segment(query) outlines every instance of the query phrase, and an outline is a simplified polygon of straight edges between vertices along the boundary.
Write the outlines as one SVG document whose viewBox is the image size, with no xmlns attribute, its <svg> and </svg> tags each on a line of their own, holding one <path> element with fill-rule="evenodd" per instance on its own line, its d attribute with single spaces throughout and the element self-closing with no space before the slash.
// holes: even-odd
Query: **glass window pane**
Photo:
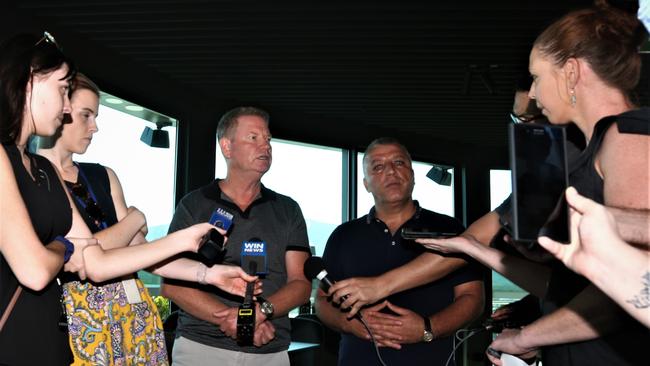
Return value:
<svg viewBox="0 0 650 366">
<path fill-rule="evenodd" d="M 444 214 L 455 217 L 454 196 L 454 168 L 448 169 L 452 176 L 451 185 L 447 186 L 440 185 L 434 182 L 426 176 L 427 172 L 431 169 L 432 165 L 427 163 L 413 161 L 412 167 L 414 171 L 415 185 L 413 193 L 413 198 L 417 200 L 422 207 L 438 213 Z M 363 153 L 357 153 L 357 217 L 361 217 L 367 214 L 374 204 L 372 195 L 366 191 L 363 182 Z"/>
<path fill-rule="evenodd" d="M 501 306 L 520 299 L 527 295 L 528 293 L 495 271 L 492 271 L 493 299 L 492 307 L 494 311 Z M 492 211 L 503 202 L 511 194 L 511 174 L 510 170 L 490 170 L 490 203 Z"/>
<path fill-rule="evenodd" d="M 273 139 L 271 143 L 273 152 L 272 168 L 263 176 L 262 181 L 265 186 L 279 193 L 289 196 L 298 202 L 305 218 L 309 235 L 310 245 L 315 247 L 315 254 L 321 257 L 328 238 L 332 231 L 341 223 L 342 217 L 342 150 L 328 147 L 294 142 L 285 140 Z M 219 150 L 216 158 L 215 175 L 218 179 L 226 176 L 226 163 Z"/>
<path fill-rule="evenodd" d="M 511 174 L 510 170 L 490 170 L 490 198 L 491 210 L 493 210 L 501 204 L 510 194 L 512 190 L 511 183 Z"/>
<path fill-rule="evenodd" d="M 84 155 L 75 155 L 74 160 L 82 162 L 95 162 L 109 167 L 115 171 L 122 186 L 127 205 L 136 207 L 146 215 L 149 232 L 146 239 L 153 240 L 165 235 L 174 211 L 176 156 L 176 127 L 164 127 L 169 134 L 170 148 L 152 148 L 139 140 L 145 126 L 152 127 L 149 122 L 101 104 L 97 120 L 99 131 L 94 135 L 92 143 Z M 157 294 L 160 280 L 157 276 L 144 272 L 139 272 L 140 277 L 153 294 Z"/>
</svg>

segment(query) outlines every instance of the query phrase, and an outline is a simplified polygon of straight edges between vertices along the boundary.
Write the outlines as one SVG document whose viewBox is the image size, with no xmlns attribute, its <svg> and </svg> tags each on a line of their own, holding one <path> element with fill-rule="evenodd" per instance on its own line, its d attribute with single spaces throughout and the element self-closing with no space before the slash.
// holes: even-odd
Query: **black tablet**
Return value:
<svg viewBox="0 0 650 366">
<path fill-rule="evenodd" d="M 568 205 L 564 193 L 568 185 L 568 173 L 566 147 L 566 133 L 563 127 L 558 126 L 531 124 L 509 124 L 510 164 L 512 172 L 512 206 L 511 233 L 514 241 L 535 243 L 538 237 L 544 235 L 562 243 L 570 243 L 570 229 Z"/>
</svg>

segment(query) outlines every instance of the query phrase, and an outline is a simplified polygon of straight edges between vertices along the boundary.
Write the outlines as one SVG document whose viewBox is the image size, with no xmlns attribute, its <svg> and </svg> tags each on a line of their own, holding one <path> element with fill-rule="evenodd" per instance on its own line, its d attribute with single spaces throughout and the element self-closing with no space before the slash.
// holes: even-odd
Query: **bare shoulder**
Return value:
<svg viewBox="0 0 650 366">
<path fill-rule="evenodd" d="M 608 129 L 596 158 L 596 168 L 603 179 L 605 188 L 605 203 L 610 206 L 637 208 L 650 208 L 650 199 L 647 187 L 650 183 L 650 136 L 641 134 L 623 133 L 614 125 Z"/>
</svg>

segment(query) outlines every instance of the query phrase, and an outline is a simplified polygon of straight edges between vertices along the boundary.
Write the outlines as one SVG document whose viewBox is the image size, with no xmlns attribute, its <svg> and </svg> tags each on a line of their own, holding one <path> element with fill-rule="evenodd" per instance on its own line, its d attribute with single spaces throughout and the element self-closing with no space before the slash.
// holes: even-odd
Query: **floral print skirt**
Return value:
<svg viewBox="0 0 650 366">
<path fill-rule="evenodd" d="M 142 302 L 129 304 L 121 281 L 99 286 L 86 282 L 74 281 L 63 285 L 63 299 L 67 314 L 70 345 L 74 356 L 74 365 L 168 365 L 164 334 L 160 317 L 156 307 L 147 290 L 140 280 L 136 280 Z"/>
</svg>

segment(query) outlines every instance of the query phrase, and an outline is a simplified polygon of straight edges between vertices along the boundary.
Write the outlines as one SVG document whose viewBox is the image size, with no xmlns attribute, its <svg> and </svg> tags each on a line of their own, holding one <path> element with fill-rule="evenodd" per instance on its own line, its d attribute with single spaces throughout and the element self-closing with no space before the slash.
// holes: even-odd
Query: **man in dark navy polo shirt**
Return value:
<svg viewBox="0 0 650 366">
<path fill-rule="evenodd" d="M 412 198 L 414 179 L 410 155 L 404 146 L 394 139 L 381 138 L 372 142 L 367 149 L 363 161 L 365 187 L 373 196 L 375 204 L 368 215 L 341 225 L 330 236 L 324 254 L 324 259 L 329 275 L 336 280 L 361 276 L 377 276 L 409 262 L 424 252 L 424 248 L 412 241 L 401 239 L 400 229 L 405 226 L 444 232 L 463 232 L 463 226 L 454 218 L 423 209 Z M 482 273 L 473 265 L 468 265 L 436 281 L 405 291 L 397 293 L 361 311 L 379 345 L 381 356 L 387 364 L 430 365 L 444 365 L 453 350 L 452 335 L 458 329 L 480 315 L 484 300 Z M 345 313 L 328 301 L 326 295 L 321 290 L 317 302 L 318 315 L 325 324 L 342 333 L 339 355 L 339 365 L 365 365 L 380 364 L 373 345 L 369 340 L 369 334 L 357 318 L 348 319 Z"/>
</svg>

